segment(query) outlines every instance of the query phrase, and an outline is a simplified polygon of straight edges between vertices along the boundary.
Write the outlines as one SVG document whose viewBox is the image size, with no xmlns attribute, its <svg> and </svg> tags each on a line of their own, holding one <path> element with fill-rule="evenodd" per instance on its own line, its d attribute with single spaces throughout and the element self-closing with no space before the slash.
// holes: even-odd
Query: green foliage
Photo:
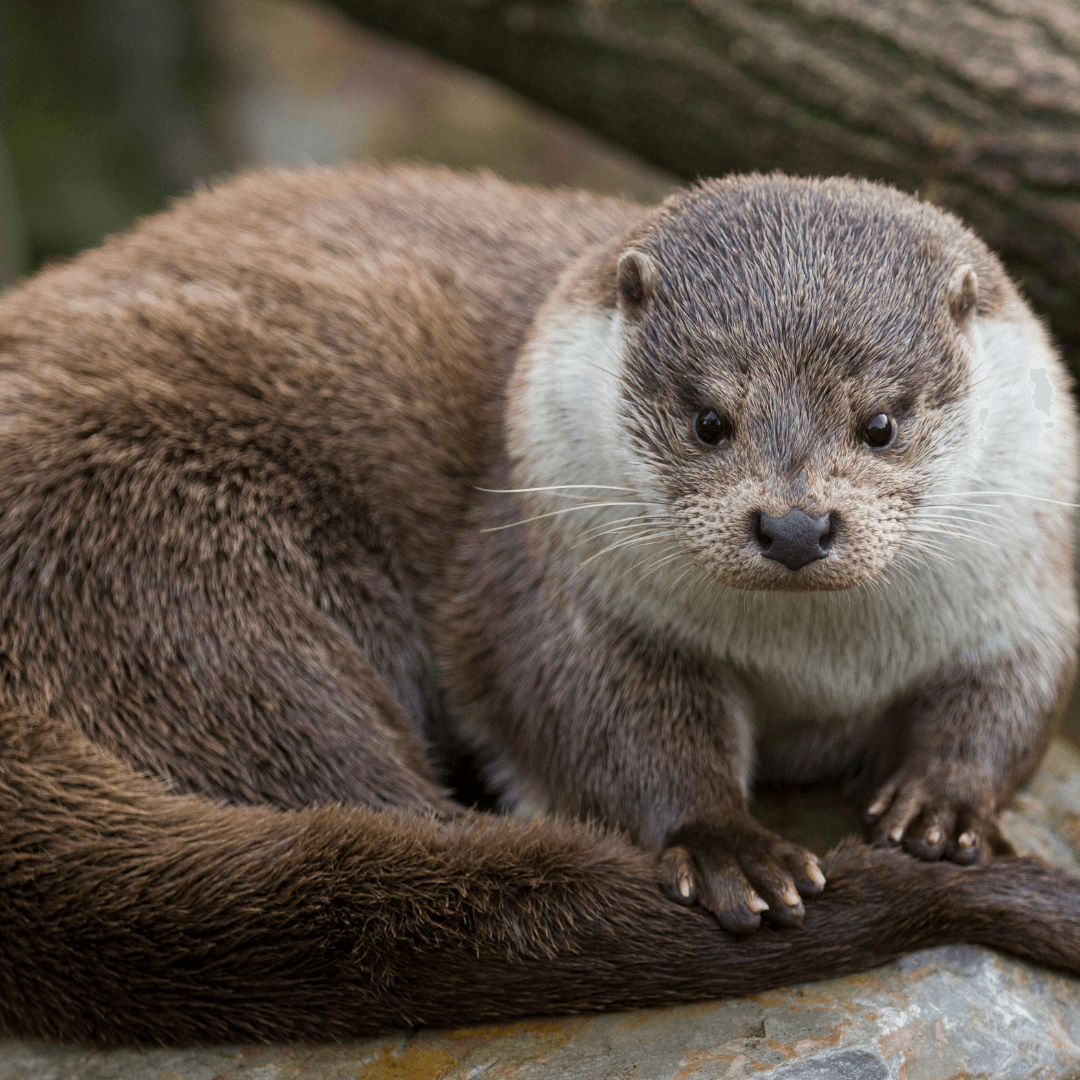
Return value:
<svg viewBox="0 0 1080 1080">
<path fill-rule="evenodd" d="M 128 225 L 135 217 L 159 209 L 171 194 L 189 186 L 196 177 L 215 166 L 199 119 L 208 70 L 196 36 L 194 19 L 185 0 L 0 0 L 0 135 L 7 152 L 0 157 L 0 280 L 33 269 L 45 259 L 75 252 Z M 8 182 L 4 184 L 4 155 L 7 159 Z"/>
</svg>

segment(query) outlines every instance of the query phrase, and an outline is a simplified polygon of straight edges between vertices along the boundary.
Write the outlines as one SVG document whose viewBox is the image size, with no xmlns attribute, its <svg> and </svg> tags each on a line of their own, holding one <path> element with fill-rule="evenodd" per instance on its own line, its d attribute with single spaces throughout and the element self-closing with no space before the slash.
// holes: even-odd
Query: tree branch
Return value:
<svg viewBox="0 0 1080 1080">
<path fill-rule="evenodd" d="M 808 174 L 852 173 L 889 181 L 958 212 L 999 252 L 1051 323 L 1073 365 L 1080 363 L 1080 10 L 1064 0 L 484 0 L 335 0 L 336 6 L 365 24 L 484 73 L 686 178 L 755 169 Z"/>
</svg>

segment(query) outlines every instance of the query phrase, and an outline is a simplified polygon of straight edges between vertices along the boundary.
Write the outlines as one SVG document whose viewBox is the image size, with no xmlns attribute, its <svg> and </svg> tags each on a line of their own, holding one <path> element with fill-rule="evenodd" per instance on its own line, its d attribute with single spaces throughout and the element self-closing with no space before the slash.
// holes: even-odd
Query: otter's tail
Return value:
<svg viewBox="0 0 1080 1080">
<path fill-rule="evenodd" d="M 975 868 L 919 863 L 904 855 L 844 843 L 826 859 L 827 889 L 808 904 L 802 930 L 763 929 L 745 939 L 731 938 L 701 911 L 682 909 L 661 897 L 647 859 L 613 837 L 600 838 L 586 828 L 468 816 L 449 826 L 395 815 L 334 807 L 287 813 L 263 808 L 223 807 L 168 793 L 67 729 L 41 719 L 0 717 L 0 1028 L 17 1035 L 105 1043 L 334 1039 L 404 1026 L 452 1025 L 554 1011 L 620 1009 L 759 991 L 784 983 L 862 970 L 913 948 L 958 941 L 984 943 L 1080 974 L 1080 880 L 1031 859 L 1005 859 Z"/>
</svg>

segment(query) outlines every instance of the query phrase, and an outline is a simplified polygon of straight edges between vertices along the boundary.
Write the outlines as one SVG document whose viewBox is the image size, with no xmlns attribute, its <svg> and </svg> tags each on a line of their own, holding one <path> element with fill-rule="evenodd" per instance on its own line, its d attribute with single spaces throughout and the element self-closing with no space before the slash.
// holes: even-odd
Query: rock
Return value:
<svg viewBox="0 0 1080 1080">
<path fill-rule="evenodd" d="M 530 1080 L 632 1077 L 636 1080 L 704 1080 L 720 1076 L 807 1080 L 947 1080 L 958 1077 L 1029 1078 L 1080 1076 L 1080 981 L 981 948 L 961 945 L 917 952 L 867 974 L 787 988 L 746 999 L 592 1017 L 550 1018 L 449 1032 L 421 1031 L 339 1045 L 100 1052 L 0 1039 L 0 1080 L 451 1080 Z M 1056 739 L 1038 775 L 1003 814 L 1006 831 L 1015 845 L 1080 874 L 1080 752 Z M 774 828 L 821 851 L 849 828 L 853 815 L 828 791 L 764 797 L 755 810 Z"/>
</svg>

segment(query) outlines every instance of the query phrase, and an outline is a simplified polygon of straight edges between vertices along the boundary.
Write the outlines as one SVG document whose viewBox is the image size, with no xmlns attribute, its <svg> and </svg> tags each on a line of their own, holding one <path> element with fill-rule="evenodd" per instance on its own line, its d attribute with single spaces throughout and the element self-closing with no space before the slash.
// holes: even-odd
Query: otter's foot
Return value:
<svg viewBox="0 0 1080 1080">
<path fill-rule="evenodd" d="M 958 778 L 927 770 L 907 769 L 895 774 L 875 795 L 868 806 L 866 817 L 873 843 L 877 846 L 902 846 L 911 854 L 923 860 L 934 861 L 943 858 L 962 864 L 975 864 L 993 855 L 1015 854 L 1015 850 L 1001 831 L 990 793 L 964 796 L 963 789 L 972 785 L 959 782 Z"/>
<path fill-rule="evenodd" d="M 817 857 L 803 847 L 786 842 L 747 816 L 724 824 L 693 824 L 674 831 L 659 859 L 660 885 L 667 896 L 687 906 L 696 902 L 715 914 L 722 928 L 732 933 L 747 933 L 759 928 L 762 915 L 775 924 L 786 926 L 800 925 L 805 911 L 801 897 L 819 893 L 826 883 Z"/>
</svg>

